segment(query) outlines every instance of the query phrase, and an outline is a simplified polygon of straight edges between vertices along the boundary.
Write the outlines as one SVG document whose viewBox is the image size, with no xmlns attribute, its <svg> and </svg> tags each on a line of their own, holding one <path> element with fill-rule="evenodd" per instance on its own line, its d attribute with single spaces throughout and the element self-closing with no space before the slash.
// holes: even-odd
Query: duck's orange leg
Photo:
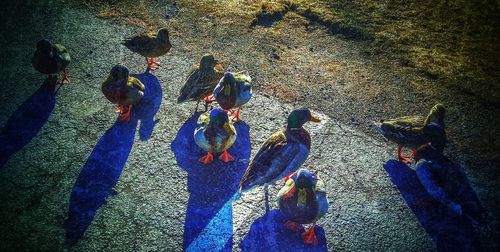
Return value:
<svg viewBox="0 0 500 252">
<path fill-rule="evenodd" d="M 61 80 L 62 81 L 60 81 L 57 83 L 61 85 L 68 84 L 70 83 L 70 81 L 68 77 L 66 68 L 64 68 L 63 71 L 63 76 Z"/>
<path fill-rule="evenodd" d="M 120 113 L 118 119 L 121 121 L 130 121 L 131 118 L 132 104 L 128 105 L 119 105 L 117 110 L 115 111 L 119 113 Z"/>
<path fill-rule="evenodd" d="M 289 180 L 290 178 L 296 174 L 296 172 L 294 172 L 290 174 L 284 178 L 284 180 L 285 182 Z"/>
<path fill-rule="evenodd" d="M 153 70 L 153 71 L 157 69 L 158 69 L 158 68 L 160 64 L 159 60 L 158 60 L 155 58 L 148 58 L 147 56 L 146 60 L 147 64 L 147 69 L 149 70 Z"/>
<path fill-rule="evenodd" d="M 209 95 L 205 97 L 204 96 L 204 101 L 207 103 L 211 103 L 215 101 L 216 100 L 214 96 L 213 95 Z"/>
<path fill-rule="evenodd" d="M 286 229 L 293 232 L 298 232 L 302 225 L 298 223 L 294 222 L 290 220 L 288 220 L 283 224 L 285 228 Z"/>
<path fill-rule="evenodd" d="M 221 160 L 227 163 L 227 162 L 234 161 L 234 158 L 226 151 L 228 150 L 224 150 L 222 154 L 219 156 L 219 160 Z"/>
<path fill-rule="evenodd" d="M 215 101 L 216 100 L 214 96 L 213 95 L 209 95 L 205 97 L 204 96 L 204 101 L 205 103 L 204 108 L 205 106 L 205 111 L 208 111 L 208 105 Z"/>
<path fill-rule="evenodd" d="M 301 235 L 302 240 L 307 244 L 311 244 L 315 246 L 319 245 L 318 244 L 318 241 L 314 231 L 315 227 L 315 226 L 314 222 L 311 227 L 310 227 L 308 231 L 304 231 Z"/>
<path fill-rule="evenodd" d="M 209 152 L 208 151 L 207 155 L 204 156 L 198 159 L 198 160 L 206 165 L 211 163 L 213 160 L 213 155 Z"/>
<path fill-rule="evenodd" d="M 411 164 L 411 159 L 402 153 L 402 148 L 403 148 L 400 144 L 397 149 L 397 154 L 398 160 L 407 164 Z"/>
</svg>

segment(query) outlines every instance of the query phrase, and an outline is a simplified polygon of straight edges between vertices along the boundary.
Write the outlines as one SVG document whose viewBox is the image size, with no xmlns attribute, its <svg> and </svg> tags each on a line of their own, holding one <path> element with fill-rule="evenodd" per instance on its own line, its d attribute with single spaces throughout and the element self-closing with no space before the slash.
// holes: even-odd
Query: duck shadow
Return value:
<svg viewBox="0 0 500 252">
<path fill-rule="evenodd" d="M 305 244 L 300 237 L 300 232 L 291 232 L 284 228 L 284 224 L 287 219 L 278 208 L 273 210 L 269 211 L 263 216 L 259 218 L 252 224 L 248 233 L 244 238 L 240 245 L 241 251 L 328 251 L 324 229 L 316 224 L 315 231 L 318 241 L 318 245 L 316 246 Z"/>
<path fill-rule="evenodd" d="M 394 160 L 389 160 L 384 166 L 392 181 L 397 187 L 405 201 L 433 241 L 436 246 L 438 251 L 463 251 L 467 248 L 472 249 L 471 251 L 475 251 L 480 250 L 479 238 L 471 222 L 465 215 L 459 216 L 454 214 L 444 205 L 436 200 L 427 192 L 417 176 L 416 171 L 412 169 L 407 165 L 401 162 Z M 471 187 L 466 193 L 474 199 L 478 205 L 480 203 Z"/>
<path fill-rule="evenodd" d="M 10 117 L 0 133 L 0 170 L 11 156 L 28 144 L 38 133 L 43 126 L 47 121 L 54 109 L 56 101 L 55 94 L 55 85 L 49 83 L 46 79 L 41 87 L 26 100 Z"/>
<path fill-rule="evenodd" d="M 145 74 L 135 75 L 145 86 L 145 94 L 140 103 L 133 108 L 131 119 L 129 122 L 117 120 L 105 133 L 99 140 L 93 150 L 83 167 L 73 187 L 71 194 L 68 215 L 65 225 L 66 236 L 65 239 L 65 244 L 70 247 L 77 243 L 83 236 L 86 230 L 91 223 L 98 209 L 105 203 L 108 196 L 115 194 L 114 187 L 118 181 L 131 151 L 134 141 L 135 134 L 137 130 L 138 121 L 141 120 L 141 126 L 139 130 L 139 134 L 142 140 L 147 140 L 151 135 L 155 123 L 153 119 L 160 105 L 162 95 L 160 83 L 154 75 L 149 73 L 143 73 Z"/>
<path fill-rule="evenodd" d="M 234 124 L 238 135 L 235 143 L 228 151 L 236 160 L 232 162 L 225 163 L 217 159 L 217 155 L 214 155 L 214 161 L 206 166 L 197 160 L 206 153 L 196 145 L 193 135 L 200 112 L 197 112 L 183 124 L 171 145 L 172 150 L 179 166 L 188 173 L 188 185 L 189 199 L 186 214 L 183 239 L 183 248 L 187 251 L 231 251 L 233 233 L 232 224 L 232 202 L 239 188 L 239 182 L 248 165 L 251 149 L 249 126 L 241 121 Z"/>
</svg>

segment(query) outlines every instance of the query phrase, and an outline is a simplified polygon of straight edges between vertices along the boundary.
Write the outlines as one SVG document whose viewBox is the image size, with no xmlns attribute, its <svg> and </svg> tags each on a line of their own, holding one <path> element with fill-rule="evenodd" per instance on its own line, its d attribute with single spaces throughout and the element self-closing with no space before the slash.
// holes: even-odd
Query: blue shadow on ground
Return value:
<svg viewBox="0 0 500 252">
<path fill-rule="evenodd" d="M 163 96 L 161 87 L 157 77 L 150 73 L 148 73 L 138 75 L 134 74 L 131 76 L 138 78 L 146 86 L 144 98 L 138 106 L 136 106 L 133 112 L 137 115 L 140 121 L 139 136 L 142 141 L 147 141 L 151 137 L 154 128 L 158 121 L 154 119 L 155 116 L 160 107 Z"/>
<path fill-rule="evenodd" d="M 47 79 L 41 87 L 18 108 L 10 117 L 0 133 L 0 170 L 12 155 L 21 149 L 31 141 L 35 137 L 51 115 L 55 106 L 56 99 L 54 94 L 55 90 L 55 85 L 48 84 Z"/>
<path fill-rule="evenodd" d="M 240 245 L 241 251 L 321 251 L 328 251 L 324 229 L 319 226 L 315 226 L 315 231 L 318 241 L 318 245 L 316 246 L 305 244 L 300 237 L 301 232 L 292 232 L 284 228 L 284 224 L 287 219 L 277 208 L 268 212 L 253 223 L 248 233 L 245 237 Z"/>
<path fill-rule="evenodd" d="M 241 121 L 234 125 L 238 134 L 236 142 L 228 151 L 236 160 L 232 162 L 225 163 L 217 159 L 218 155 L 214 153 L 214 162 L 207 166 L 197 160 L 206 153 L 195 144 L 193 135 L 198 117 L 202 113 L 196 113 L 187 120 L 178 132 L 171 146 L 179 166 L 188 173 L 188 192 L 190 193 L 185 220 L 184 233 L 184 242 L 183 247 L 185 251 L 231 251 L 233 234 L 232 221 L 232 202 L 239 188 L 239 182 L 248 165 L 251 150 L 251 146 L 248 125 Z"/>
<path fill-rule="evenodd" d="M 433 241 L 436 246 L 438 251 L 480 251 L 479 238 L 469 220 L 464 216 L 457 216 L 450 211 L 448 207 L 435 200 L 425 189 L 419 180 L 415 171 L 405 164 L 395 160 L 390 160 L 384 166 L 392 181 L 397 187 L 405 201 Z M 475 194 L 471 188 L 468 194 Z"/>
<path fill-rule="evenodd" d="M 118 181 L 132 148 L 136 131 L 138 120 L 141 120 L 141 126 L 142 132 L 145 136 L 144 140 L 150 138 L 155 123 L 153 119 L 160 105 L 162 93 L 160 84 L 157 78 L 151 72 L 134 76 L 142 81 L 146 88 L 144 97 L 141 102 L 133 108 L 130 122 L 116 121 L 112 127 L 106 131 L 97 143 L 82 169 L 73 187 L 70 199 L 68 218 L 65 224 L 66 233 L 65 244 L 72 247 L 81 238 L 93 219 L 97 210 L 105 203 L 108 196 L 114 193 L 113 188 Z"/>
</svg>

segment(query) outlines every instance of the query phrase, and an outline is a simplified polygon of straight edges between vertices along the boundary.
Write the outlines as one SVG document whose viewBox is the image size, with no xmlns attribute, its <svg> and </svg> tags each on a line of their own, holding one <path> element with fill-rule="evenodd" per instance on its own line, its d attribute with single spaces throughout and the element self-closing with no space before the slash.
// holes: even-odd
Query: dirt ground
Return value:
<svg viewBox="0 0 500 252">
<path fill-rule="evenodd" d="M 463 165 L 469 178 L 489 216 L 491 230 L 484 238 L 485 249 L 493 251 L 498 247 L 499 185 L 500 107 L 496 101 L 450 84 L 454 80 L 446 75 L 434 76 L 411 64 L 404 64 L 390 50 L 374 53 L 372 40 L 351 35 L 349 30 L 337 30 L 298 11 L 290 11 L 272 18 L 254 22 L 260 7 L 251 1 L 156 1 L 146 10 L 137 9 L 135 14 L 119 12 L 115 9 L 90 8 L 61 0 L 10 3 L 2 10 L 1 61 L 0 125 L 5 125 L 17 108 L 38 89 L 45 78 L 32 68 L 29 62 L 37 40 L 43 36 L 67 46 L 73 60 L 69 69 L 72 83 L 60 90 L 51 116 L 34 139 L 10 158 L 0 172 L 1 227 L 0 236 L 2 250 L 34 250 L 57 251 L 64 248 L 64 221 L 67 215 L 72 187 L 97 142 L 115 121 L 114 107 L 103 96 L 99 88 L 112 66 L 119 63 L 127 66 L 135 73 L 144 72 L 144 60 L 119 44 L 124 38 L 162 26 L 170 28 L 173 47 L 171 53 L 160 58 L 162 65 L 155 73 L 161 84 L 163 99 L 155 118 L 159 120 L 149 141 L 142 141 L 136 135 L 132 149 L 112 197 L 100 208 L 84 236 L 73 251 L 169 251 L 182 249 L 184 225 L 190 213 L 190 174 L 180 167 L 170 146 L 179 130 L 192 114 L 194 104 L 176 105 L 175 99 L 190 67 L 206 52 L 212 52 L 228 70 L 248 70 L 253 79 L 255 97 L 243 111 L 243 119 L 249 127 L 253 155 L 268 135 L 282 126 L 289 111 L 296 106 L 307 106 L 324 119 L 323 125 L 309 126 L 313 141 L 312 152 L 305 166 L 320 173 L 325 182 L 332 209 L 318 224 L 323 227 L 329 250 L 352 251 L 422 251 L 433 250 L 433 244 L 392 183 L 381 164 L 394 157 L 395 146 L 384 141 L 373 128 L 373 122 L 382 118 L 425 113 L 437 102 L 445 104 L 447 111 L 446 123 L 449 140 L 446 153 Z M 236 251 L 255 220 L 265 213 L 263 191 L 259 188 L 234 202 L 232 208 L 232 248 Z M 281 185 L 271 186 L 270 196 L 273 200 Z M 148 11 L 151 20 L 140 19 L 142 11 Z M 214 2 L 209 9 L 206 2 Z"/>
</svg>

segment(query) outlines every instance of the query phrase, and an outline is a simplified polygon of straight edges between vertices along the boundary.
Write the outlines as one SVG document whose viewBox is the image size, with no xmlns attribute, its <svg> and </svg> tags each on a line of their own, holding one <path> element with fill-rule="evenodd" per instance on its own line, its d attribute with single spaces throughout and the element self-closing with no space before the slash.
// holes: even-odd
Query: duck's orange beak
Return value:
<svg viewBox="0 0 500 252">
<path fill-rule="evenodd" d="M 311 117 L 309 121 L 317 123 L 321 122 L 321 120 L 317 117 L 311 115 Z"/>
</svg>

